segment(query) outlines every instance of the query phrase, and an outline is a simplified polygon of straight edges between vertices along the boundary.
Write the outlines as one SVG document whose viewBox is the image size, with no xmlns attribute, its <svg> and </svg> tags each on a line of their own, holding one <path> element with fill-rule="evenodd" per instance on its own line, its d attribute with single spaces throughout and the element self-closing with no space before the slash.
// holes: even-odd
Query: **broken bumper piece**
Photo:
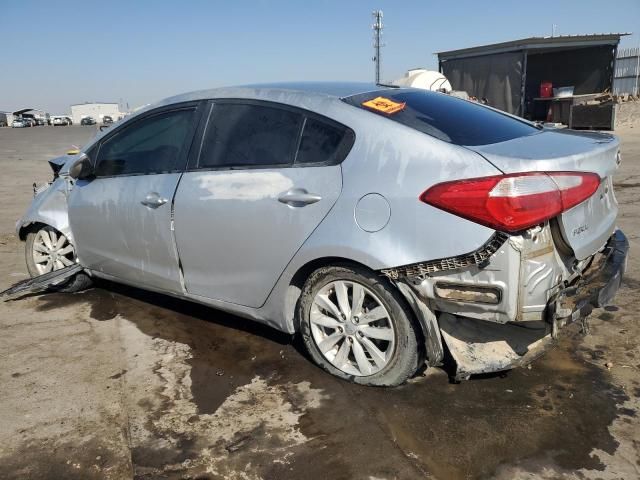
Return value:
<svg viewBox="0 0 640 480">
<path fill-rule="evenodd" d="M 443 339 L 456 363 L 455 380 L 465 380 L 475 374 L 498 372 L 526 365 L 542 354 L 552 341 L 551 330 L 550 326 L 543 322 L 512 323 L 502 324 L 463 317 L 445 313 L 439 316 L 440 329 Z"/>
<path fill-rule="evenodd" d="M 554 302 L 550 302 L 550 308 L 552 315 L 552 321 L 555 330 L 560 327 L 589 315 L 594 308 L 603 307 L 611 303 L 621 284 L 626 267 L 629 244 L 627 238 L 621 230 L 617 230 L 609 240 L 603 251 L 597 254 L 590 265 L 576 282 L 562 290 Z"/>
<path fill-rule="evenodd" d="M 39 276 L 23 280 L 15 284 L 7 290 L 0 292 L 0 298 L 8 299 L 17 295 L 42 291 L 50 287 L 59 285 L 85 269 L 79 264 L 75 264 L 64 268 L 43 274 Z"/>
</svg>

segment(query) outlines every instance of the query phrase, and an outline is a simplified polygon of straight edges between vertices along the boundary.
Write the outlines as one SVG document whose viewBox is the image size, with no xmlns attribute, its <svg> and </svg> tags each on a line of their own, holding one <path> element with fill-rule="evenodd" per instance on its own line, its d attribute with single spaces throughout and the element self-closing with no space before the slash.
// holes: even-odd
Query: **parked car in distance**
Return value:
<svg viewBox="0 0 640 480">
<path fill-rule="evenodd" d="M 623 233 L 616 228 L 617 207 L 612 178 L 620 162 L 619 142 L 614 135 L 548 129 L 482 105 L 432 91 L 347 83 L 301 83 L 222 88 L 174 97 L 140 111 L 98 135 L 76 155 L 50 161 L 55 173 L 52 185 L 37 196 L 15 228 L 25 242 L 27 267 L 32 277 L 79 263 L 83 270 L 56 288 L 72 292 L 88 285 L 93 276 L 165 293 L 232 312 L 300 337 L 314 363 L 339 378 L 364 385 L 399 386 L 423 367 L 442 365 L 446 346 L 455 362 L 455 379 L 525 365 L 553 340 L 561 327 L 610 302 L 620 285 L 629 245 Z"/>
<path fill-rule="evenodd" d="M 17 118 L 13 120 L 12 125 L 13 128 L 22 128 L 29 127 L 32 125 L 31 124 L 27 119 L 23 118 Z"/>
<path fill-rule="evenodd" d="M 105 115 L 103 118 L 103 123 L 104 125 L 111 124 L 115 121 L 113 119 L 111 116 Z"/>
<path fill-rule="evenodd" d="M 45 122 L 44 118 L 32 116 L 29 116 L 31 115 L 23 117 L 25 118 L 30 122 L 32 126 L 41 126 L 45 124 Z"/>
<path fill-rule="evenodd" d="M 6 127 L 8 126 L 6 121 L 4 120 L 0 120 L 0 128 L 2 127 Z"/>
<path fill-rule="evenodd" d="M 70 124 L 67 118 L 68 117 L 58 116 L 53 116 L 52 119 L 52 125 L 55 126 L 66 126 Z"/>
<path fill-rule="evenodd" d="M 92 117 L 88 116 L 81 119 L 81 125 L 94 125 L 98 122 Z"/>
</svg>

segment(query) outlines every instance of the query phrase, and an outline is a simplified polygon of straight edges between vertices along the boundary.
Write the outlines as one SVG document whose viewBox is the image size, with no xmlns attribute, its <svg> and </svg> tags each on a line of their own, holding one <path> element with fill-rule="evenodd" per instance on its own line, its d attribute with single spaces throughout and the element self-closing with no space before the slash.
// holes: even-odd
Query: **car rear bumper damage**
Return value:
<svg viewBox="0 0 640 480">
<path fill-rule="evenodd" d="M 570 262 L 555 248 L 552 227 L 548 224 L 518 236 L 494 236 L 476 252 L 451 259 L 383 271 L 398 286 L 421 321 L 426 341 L 427 365 L 437 365 L 443 361 L 445 343 L 456 363 L 455 379 L 467 379 L 470 375 L 501 371 L 527 364 L 541 354 L 556 339 L 560 328 L 575 321 L 583 321 L 583 328 L 587 332 L 586 318 L 593 309 L 610 303 L 620 286 L 625 269 L 629 244 L 622 231 L 616 230 L 602 249 L 583 262 Z M 430 268 L 431 263 L 442 267 Z"/>
<path fill-rule="evenodd" d="M 556 329 L 591 314 L 592 309 L 606 306 L 610 304 L 621 284 L 626 267 L 629 244 L 627 238 L 621 230 L 616 230 L 603 250 L 594 256 L 590 266 L 583 273 L 582 277 L 573 285 L 566 287 L 550 305 Z"/>
</svg>

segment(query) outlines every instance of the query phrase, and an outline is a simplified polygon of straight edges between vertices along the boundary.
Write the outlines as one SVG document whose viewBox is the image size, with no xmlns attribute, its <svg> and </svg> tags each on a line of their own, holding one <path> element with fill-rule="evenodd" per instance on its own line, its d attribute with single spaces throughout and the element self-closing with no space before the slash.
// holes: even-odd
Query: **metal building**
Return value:
<svg viewBox="0 0 640 480">
<path fill-rule="evenodd" d="M 538 100 L 541 82 L 550 82 L 556 87 L 573 86 L 575 95 L 599 93 L 612 88 L 616 53 L 620 38 L 627 33 L 575 35 L 547 37 L 534 37 L 494 44 L 456 50 L 438 52 L 439 69 L 448 79 L 454 90 L 463 90 L 478 98 L 486 98 L 490 105 L 508 112 L 528 118 L 535 118 L 538 110 L 544 111 L 544 106 Z"/>
<path fill-rule="evenodd" d="M 613 94 L 627 94 L 640 95 L 640 47 L 633 48 L 619 49 L 617 53 L 613 90 Z"/>
<path fill-rule="evenodd" d="M 14 116 L 12 112 L 2 111 L 0 111 L 0 124 L 2 124 L 5 126 L 11 126 L 12 123 L 14 119 Z"/>
<path fill-rule="evenodd" d="M 71 105 L 71 114 L 74 125 L 79 125 L 84 117 L 93 117 L 98 123 L 102 122 L 104 116 L 111 116 L 114 121 L 116 121 L 124 115 L 119 108 L 119 104 L 115 102 L 96 102 L 88 103 Z"/>
</svg>

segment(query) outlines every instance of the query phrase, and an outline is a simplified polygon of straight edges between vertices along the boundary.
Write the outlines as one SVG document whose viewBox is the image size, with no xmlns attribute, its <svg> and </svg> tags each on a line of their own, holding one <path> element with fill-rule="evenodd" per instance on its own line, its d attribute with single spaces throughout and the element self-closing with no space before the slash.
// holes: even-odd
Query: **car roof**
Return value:
<svg viewBox="0 0 640 480">
<path fill-rule="evenodd" d="M 127 123 L 154 109 L 180 103 L 213 99 L 251 99 L 277 102 L 314 110 L 313 105 L 325 105 L 332 102 L 343 104 L 340 100 L 354 95 L 399 88 L 397 86 L 376 84 L 372 82 L 335 82 L 286 82 L 253 84 L 216 88 L 189 92 L 166 98 L 156 103 L 143 106 L 121 120 L 117 124 Z M 88 145 L 92 145 L 98 141 L 107 134 L 106 130 L 97 134 Z"/>
<path fill-rule="evenodd" d="M 269 83 L 245 85 L 242 87 L 293 91 L 303 93 L 320 94 L 339 98 L 343 98 L 359 94 L 379 90 L 387 88 L 374 83 L 360 82 L 281 82 L 277 83 Z"/>
<path fill-rule="evenodd" d="M 358 94 L 386 89 L 392 87 L 363 82 L 281 82 L 273 83 L 251 84 L 203 90 L 187 93 L 164 99 L 159 105 L 214 98 L 235 97 L 253 97 L 259 92 L 263 96 L 272 93 L 276 95 L 284 93 L 291 93 L 308 96 L 319 97 L 330 97 L 337 99 L 348 97 Z"/>
</svg>

